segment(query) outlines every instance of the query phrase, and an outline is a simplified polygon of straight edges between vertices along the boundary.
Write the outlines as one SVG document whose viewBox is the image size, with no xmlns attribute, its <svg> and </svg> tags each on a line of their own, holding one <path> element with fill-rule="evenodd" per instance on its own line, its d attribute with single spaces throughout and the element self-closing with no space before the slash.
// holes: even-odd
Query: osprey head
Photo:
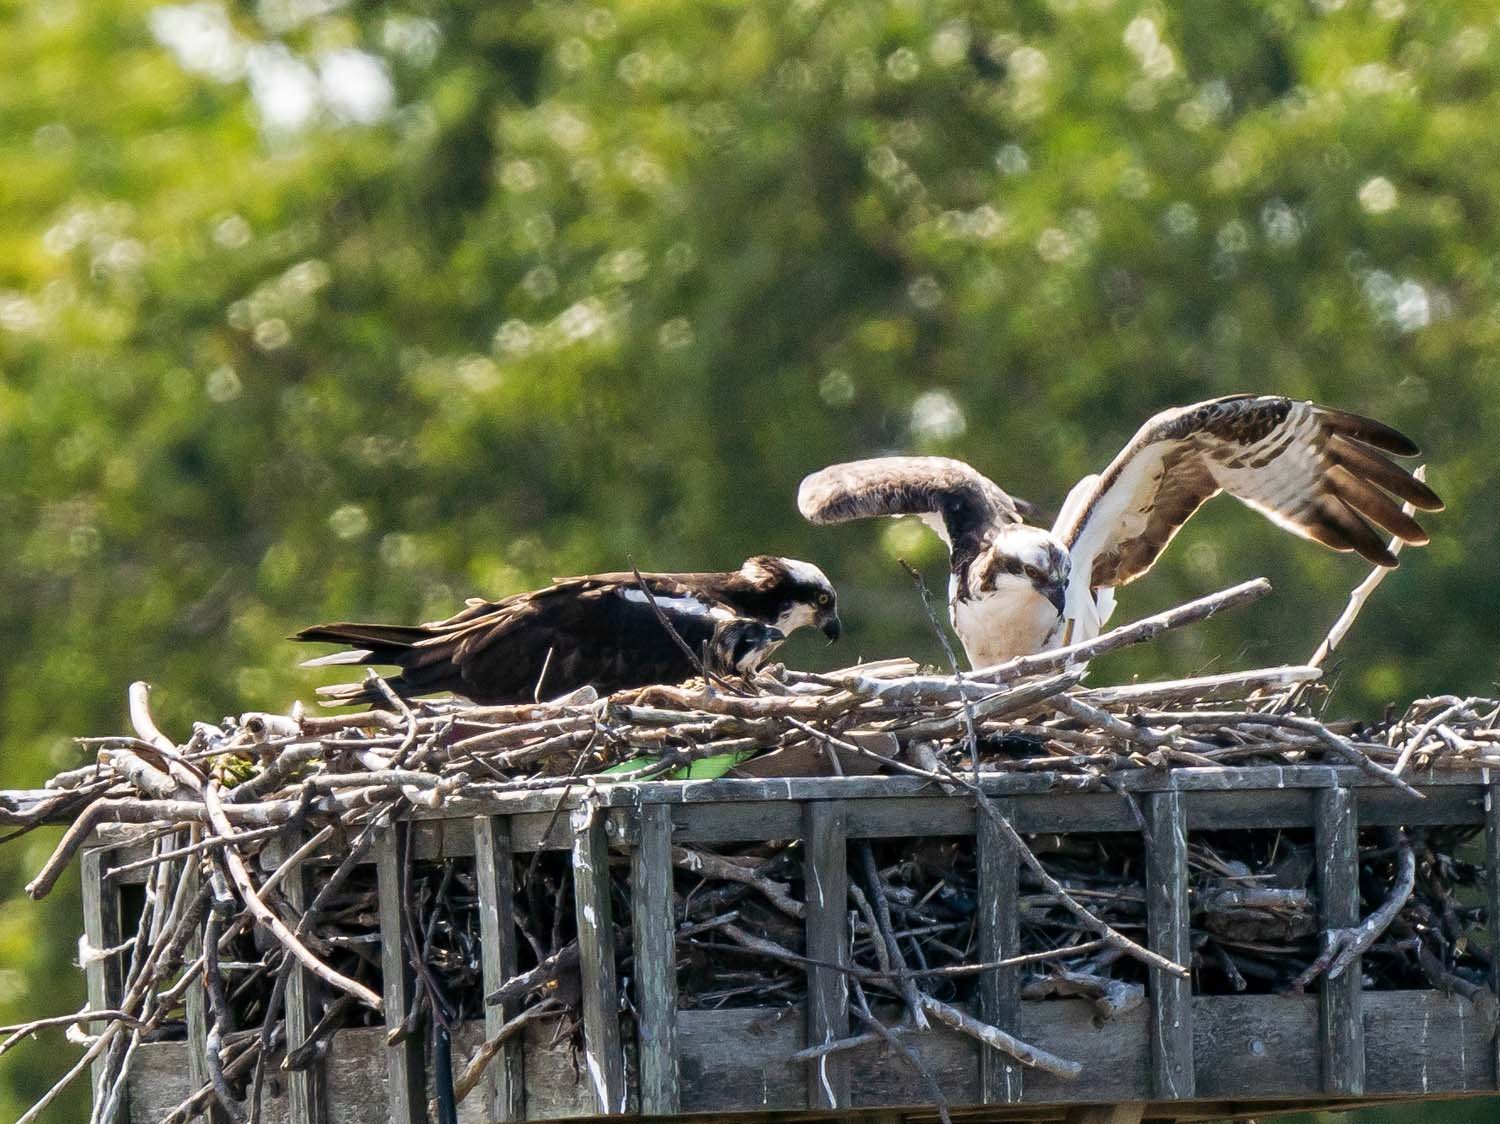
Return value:
<svg viewBox="0 0 1500 1124">
<path fill-rule="evenodd" d="M 1064 614 L 1065 595 L 1071 571 L 1071 561 L 1068 551 L 1051 531 L 1021 524 L 1013 524 L 996 529 L 992 543 L 992 550 L 996 565 L 988 575 L 989 583 L 994 589 L 1028 587 L 1051 604 L 1059 616 Z"/>
<path fill-rule="evenodd" d="M 734 618 L 716 625 L 712 646 L 714 657 L 724 671 L 747 677 L 755 672 L 786 638 L 781 630 L 750 618 Z"/>
<path fill-rule="evenodd" d="M 827 577 L 817 566 L 807 562 L 783 557 L 760 555 L 747 559 L 740 569 L 740 575 L 754 590 L 761 607 L 756 615 L 786 635 L 805 625 L 817 626 L 832 643 L 841 636 L 841 623 L 838 615 L 836 592 Z"/>
</svg>

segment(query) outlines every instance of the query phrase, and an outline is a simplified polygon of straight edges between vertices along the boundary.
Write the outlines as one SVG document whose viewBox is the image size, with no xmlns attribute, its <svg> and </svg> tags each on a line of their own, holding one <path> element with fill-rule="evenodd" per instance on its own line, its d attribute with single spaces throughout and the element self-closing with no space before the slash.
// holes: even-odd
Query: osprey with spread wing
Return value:
<svg viewBox="0 0 1500 1124">
<path fill-rule="evenodd" d="M 822 571 L 806 561 L 759 555 L 728 573 L 644 573 L 608 573 L 560 580 L 545 588 L 493 601 L 472 599 L 464 610 L 445 620 L 411 626 L 343 623 L 315 626 L 299 632 L 293 639 L 348 644 L 353 649 L 306 661 L 303 666 L 388 665 L 401 669 L 386 682 L 402 697 L 452 691 L 480 704 L 516 703 L 560 695 L 590 683 L 604 694 L 633 687 L 686 680 L 699 672 L 671 630 L 698 656 L 706 647 L 708 671 L 748 676 L 797 628 L 815 624 L 833 641 L 841 633 L 835 591 Z M 382 700 L 373 684 L 351 683 L 318 688 L 321 701 L 334 706 Z"/>
<path fill-rule="evenodd" d="M 949 616 L 973 666 L 980 667 L 1057 646 L 1068 634 L 1074 642 L 1096 636 L 1113 607 L 1114 590 L 1147 572 L 1184 523 L 1205 501 L 1224 490 L 1289 531 L 1339 551 L 1354 551 L 1380 567 L 1397 565 L 1376 526 L 1411 544 L 1425 544 L 1428 535 L 1400 505 L 1433 512 L 1444 506 L 1433 491 L 1385 454 L 1413 457 L 1419 450 L 1405 435 L 1375 420 L 1288 398 L 1245 394 L 1225 397 L 1163 412 L 1149 420 L 1101 474 L 1087 477 L 1074 486 L 1051 530 L 1026 525 L 1020 503 L 964 462 L 940 457 L 887 457 L 835 465 L 807 476 L 799 487 L 798 508 L 813 523 L 829 523 L 874 516 L 917 514 L 945 540 L 950 552 Z"/>
</svg>

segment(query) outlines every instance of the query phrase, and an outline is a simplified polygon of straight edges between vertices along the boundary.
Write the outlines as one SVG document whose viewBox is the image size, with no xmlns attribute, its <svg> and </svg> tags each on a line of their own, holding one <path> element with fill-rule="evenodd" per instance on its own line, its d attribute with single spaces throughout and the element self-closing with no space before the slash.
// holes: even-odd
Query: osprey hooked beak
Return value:
<svg viewBox="0 0 1500 1124">
<path fill-rule="evenodd" d="M 1037 586 L 1039 592 L 1053 605 L 1060 617 L 1065 614 L 1066 594 L 1067 583 L 1064 581 Z"/>
<path fill-rule="evenodd" d="M 830 612 L 820 620 L 819 626 L 831 645 L 841 638 L 841 622 L 836 612 Z"/>
</svg>

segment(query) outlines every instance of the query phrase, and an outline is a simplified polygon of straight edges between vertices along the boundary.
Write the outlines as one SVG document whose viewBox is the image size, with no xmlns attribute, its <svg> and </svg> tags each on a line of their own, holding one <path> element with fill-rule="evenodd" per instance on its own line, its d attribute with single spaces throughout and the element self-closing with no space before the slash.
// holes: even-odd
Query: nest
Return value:
<svg viewBox="0 0 1500 1124">
<path fill-rule="evenodd" d="M 978 774 L 1046 773 L 1067 790 L 1107 789 L 1130 771 L 1325 763 L 1354 766 L 1406 792 L 1410 769 L 1500 765 L 1500 702 L 1474 698 L 1427 698 L 1373 723 L 1323 722 L 1306 711 L 1317 666 L 1280 667 L 1160 683 L 1083 687 L 1086 660 L 1260 596 L 1266 584 L 1249 583 L 1089 641 L 972 674 L 930 674 L 900 659 L 818 674 L 773 667 L 751 682 L 719 680 L 500 708 L 401 700 L 375 678 L 389 706 L 350 715 L 254 714 L 199 725 L 180 743 L 157 730 L 143 683 L 130 689 L 133 735 L 87 740 L 97 763 L 56 777 L 44 791 L 0 795 L 0 822 L 26 830 L 46 822 L 70 826 L 27 892 L 42 897 L 89 835 L 107 824 L 135 824 L 146 880 L 118 1009 L 41 1020 L 9 1031 L 0 1054 L 43 1027 L 65 1025 L 86 1050 L 70 1077 L 101 1062 L 94 1116 L 105 1118 L 139 1042 L 182 1034 L 183 998 L 193 980 L 207 981 L 209 1080 L 167 1119 L 183 1122 L 218 1101 L 235 1120 L 258 1119 L 266 1080 L 314 1060 L 318 1043 L 343 1026 L 380 1022 L 379 892 L 368 854 L 380 830 L 409 810 L 536 790 L 576 795 L 613 783 L 682 777 L 907 774 L 973 797 L 986 815 L 998 815 L 974 783 Z M 1482 874 L 1460 851 L 1475 828 L 1449 827 L 1361 831 L 1360 927 L 1322 933 L 1311 889 L 1314 844 L 1309 830 L 1194 833 L 1189 846 L 1192 970 L 1198 994 L 1299 990 L 1361 956 L 1368 987 L 1483 991 L 1489 955 L 1467 937 L 1485 917 L 1466 891 Z M 976 964 L 978 883 L 973 838 L 852 842 L 849 856 L 850 984 L 859 1037 L 803 1052 L 808 1056 L 895 1033 L 902 1021 L 935 1018 L 1055 1073 L 1068 1065 L 966 1015 L 983 965 Z M 498 995 L 483 995 L 477 881 L 472 861 L 402 859 L 407 954 L 418 971 L 418 999 L 404 1033 L 480 1017 L 487 1001 L 515 1003 L 519 1014 L 472 1058 L 458 1059 L 451 1097 L 467 1096 L 505 1036 L 538 1019 L 554 1019 L 558 1041 L 577 1035 L 578 953 L 572 872 L 566 851 L 516 856 L 514 913 L 522 970 Z M 1023 838 L 1006 825 L 1023 855 L 1019 900 L 1023 997 L 1083 996 L 1105 1020 L 1141 1004 L 1149 967 L 1182 970 L 1146 949 L 1141 833 Z M 807 995 L 801 842 L 766 841 L 737 847 L 673 847 L 680 1004 L 685 1007 L 792 1005 Z M 285 981 L 299 963 L 328 983 L 328 1001 L 310 1039 L 286 1055 Z M 293 910 L 282 882 L 307 855 L 331 850 L 343 860 L 320 875 L 310 901 Z M 629 924 L 629 863 L 611 866 L 621 930 Z M 628 937 L 619 938 L 624 977 L 634 976 Z"/>
</svg>

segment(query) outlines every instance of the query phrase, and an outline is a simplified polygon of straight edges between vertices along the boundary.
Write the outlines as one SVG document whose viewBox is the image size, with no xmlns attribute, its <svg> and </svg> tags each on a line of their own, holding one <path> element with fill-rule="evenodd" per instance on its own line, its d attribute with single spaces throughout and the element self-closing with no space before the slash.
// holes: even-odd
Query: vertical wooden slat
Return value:
<svg viewBox="0 0 1500 1124">
<path fill-rule="evenodd" d="M 481 816 L 473 820 L 476 869 L 480 906 L 483 984 L 486 996 L 492 993 L 517 973 L 516 927 L 514 921 L 514 863 L 508 818 Z M 503 1044 L 486 1077 L 488 1117 L 495 1121 L 524 1120 L 524 1035 L 515 1034 Z M 520 1012 L 519 999 L 505 1004 L 490 1004 L 485 1006 L 485 1035 L 487 1039 L 498 1033 L 508 1019 Z"/>
<path fill-rule="evenodd" d="M 640 809 L 640 838 L 632 859 L 633 933 L 637 996 L 640 1111 L 643 1115 L 677 1115 L 679 1110 L 677 1043 L 676 1033 L 677 991 L 671 838 L 672 825 L 671 808 L 664 804 L 645 804 Z"/>
<path fill-rule="evenodd" d="M 985 963 L 1014 956 L 1020 953 L 1019 924 L 1019 852 L 1010 837 L 986 813 L 977 815 L 976 859 L 978 871 L 978 958 Z M 982 973 L 977 986 L 981 1019 L 1018 1036 L 1021 972 L 1017 966 Z M 1018 1103 L 1022 1095 L 1022 1066 L 1009 1055 L 980 1044 L 980 1070 L 983 1103 Z M 1009 801 L 992 801 L 999 814 L 1010 818 L 1013 806 Z"/>
<path fill-rule="evenodd" d="M 1346 788 L 1320 790 L 1316 804 L 1316 852 L 1321 924 L 1324 930 L 1351 927 L 1359 922 L 1357 827 L 1352 793 Z M 1357 957 L 1336 980 L 1323 975 L 1319 984 L 1319 995 L 1324 1091 L 1331 1094 L 1358 1095 L 1364 1092 L 1365 1074 L 1364 1037 L 1362 1015 L 1362 961 Z"/>
<path fill-rule="evenodd" d="M 1185 967 L 1190 967 L 1191 950 L 1189 922 L 1187 843 L 1185 800 L 1178 790 L 1151 794 L 1147 799 L 1147 818 L 1151 837 L 1146 856 L 1147 934 L 1151 950 Z M 1152 1079 L 1156 1099 L 1183 1099 L 1195 1096 L 1191 976 L 1182 977 L 1154 967 L 1149 969 Z"/>
<path fill-rule="evenodd" d="M 621 1114 L 626 1111 L 627 1097 L 618 1009 L 618 991 L 605 814 L 586 804 L 572 813 L 575 902 L 580 957 L 585 1044 L 585 1069 L 600 1114 Z"/>
<path fill-rule="evenodd" d="M 306 1068 L 288 1072 L 288 1113 L 290 1124 L 330 1124 L 326 1058 L 314 1059 Z M 320 1017 L 320 982 L 313 973 L 299 964 L 294 964 L 290 971 L 285 998 L 285 1022 L 288 1054 L 304 1043 Z M 288 905 L 300 917 L 310 904 L 313 896 L 308 866 L 304 862 L 288 874 L 283 886 Z M 287 842 L 288 851 L 295 849 L 303 840 L 294 839 Z"/>
<path fill-rule="evenodd" d="M 104 958 L 96 954 L 99 950 L 118 947 L 123 940 L 120 894 L 117 884 L 106 880 L 115 855 L 105 848 L 89 848 L 84 850 L 81 861 L 82 892 L 85 938 L 92 952 L 85 966 L 87 996 L 90 1009 L 103 1010 L 116 1007 L 122 995 L 124 970 L 120 952 Z M 102 1055 L 92 1065 L 91 1078 L 95 1101 L 99 1102 L 106 1061 Z M 101 1020 L 89 1024 L 90 1033 L 101 1034 L 107 1025 Z M 115 1115 L 115 1121 L 123 1120 L 125 1114 L 122 1110 Z M 121 1096 L 120 1105 L 128 1103 L 128 1097 Z"/>
<path fill-rule="evenodd" d="M 409 825 L 398 822 L 381 830 L 373 844 L 377 870 L 378 902 L 386 1041 L 388 1113 L 391 1124 L 423 1124 L 427 1121 L 423 1037 L 419 1031 L 392 1045 L 388 1037 L 402 1027 L 411 1011 L 415 990 L 415 975 L 403 936 L 403 912 L 405 905 L 403 874 L 405 848 L 410 844 Z"/>
<path fill-rule="evenodd" d="M 1491 958 L 1491 987 L 1500 996 L 1500 784 L 1486 784 L 1484 791 L 1487 902 Z M 1500 1089 L 1500 1034 L 1493 1041 L 1494 1085 Z"/>
<path fill-rule="evenodd" d="M 841 802 L 813 801 L 804 807 L 804 877 L 807 911 L 805 945 L 808 958 L 840 965 L 848 962 L 846 813 Z M 807 1039 L 809 1046 L 833 1041 L 848 1035 L 848 990 L 846 974 L 835 969 L 813 965 L 808 966 Z M 808 1103 L 810 1108 L 848 1108 L 850 1104 L 850 1072 L 846 1053 L 840 1052 L 808 1063 Z"/>
</svg>

